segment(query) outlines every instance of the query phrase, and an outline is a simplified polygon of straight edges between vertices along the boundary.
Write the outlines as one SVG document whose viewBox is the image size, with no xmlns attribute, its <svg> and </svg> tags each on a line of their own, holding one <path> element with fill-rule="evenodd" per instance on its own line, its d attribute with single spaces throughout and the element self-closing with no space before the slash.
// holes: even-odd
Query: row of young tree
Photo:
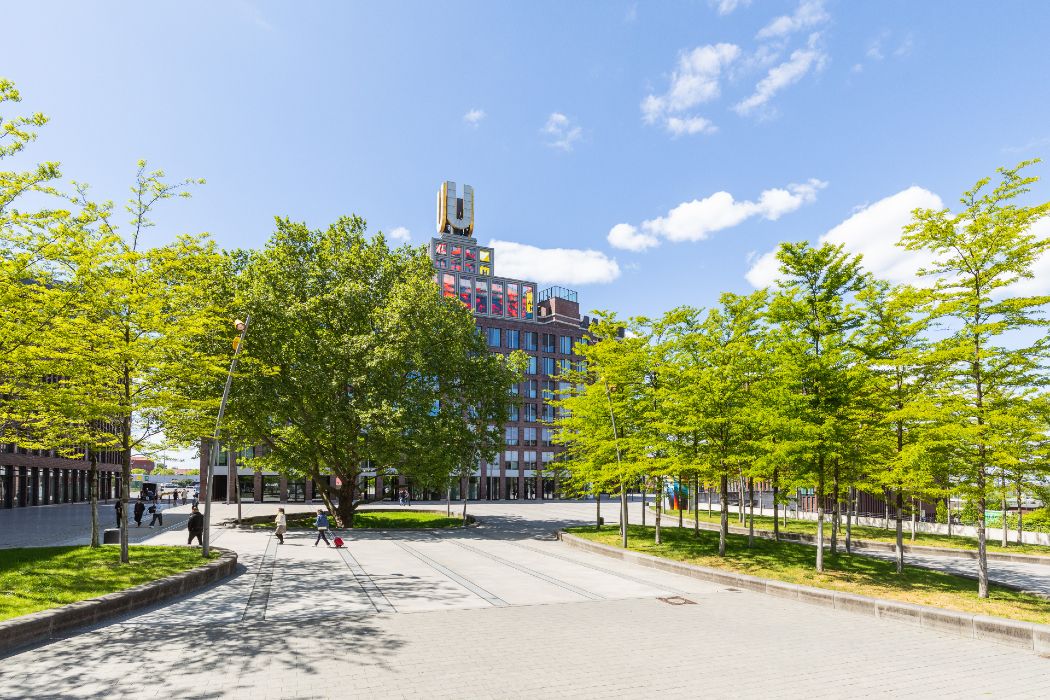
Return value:
<svg viewBox="0 0 1050 700">
<path fill-rule="evenodd" d="M 195 444 L 212 435 L 236 336 L 234 318 L 251 319 L 220 435 L 224 444 L 263 447 L 256 462 L 298 479 L 311 478 L 340 524 L 350 526 L 364 468 L 397 472 L 436 488 L 500 449 L 501 436 L 489 427 L 506 421 L 508 389 L 523 371 L 523 357 L 489 355 L 468 309 L 435 293 L 429 259 L 421 248 L 389 248 L 381 234 L 368 236 L 363 219 L 349 216 L 320 231 L 282 218 L 263 249 L 223 251 L 206 235 L 162 235 L 153 230 L 158 207 L 204 181 L 171 181 L 139 162 L 123 218 L 111 202 L 94 200 L 84 184 L 64 185 L 58 162 L 32 163 L 24 152 L 48 118 L 37 113 L 0 118 L 0 160 L 14 165 L 0 170 L 0 441 L 88 462 L 93 546 L 98 546 L 98 458 L 106 450 L 121 454 L 121 561 L 128 562 L 127 506 L 133 453 Z M 14 83 L 0 79 L 0 110 L 12 109 L 21 99 Z"/>
<path fill-rule="evenodd" d="M 916 210 L 898 245 L 930 260 L 912 285 L 891 285 L 864 271 L 861 258 L 834 244 L 784 243 L 778 250 L 779 276 L 775 286 L 745 295 L 726 293 L 712 309 L 676 308 L 657 318 L 622 319 L 602 312 L 580 352 L 586 359 L 570 378 L 572 389 L 561 392 L 558 440 L 567 445 L 565 467 L 578 489 L 620 493 L 625 523 L 627 490 L 640 480 L 659 493 L 669 479 L 718 484 L 721 504 L 729 503 L 728 483 L 762 481 L 773 487 L 775 510 L 798 488 L 814 489 L 817 512 L 816 570 L 823 571 L 828 508 L 832 511 L 830 549 L 837 551 L 841 510 L 856 488 L 893 498 L 897 514 L 897 566 L 902 571 L 901 514 L 911 497 L 932 501 L 951 495 L 964 497 L 976 514 L 980 597 L 988 596 L 985 511 L 1002 498 L 1005 484 L 1023 493 L 1042 486 L 1048 474 L 1050 423 L 1046 323 L 1041 314 L 1050 298 L 1019 292 L 1050 240 L 1032 235 L 1031 226 L 1050 211 L 1050 204 L 1022 203 L 1036 178 L 1026 174 L 1029 161 L 980 181 L 963 195 L 960 210 Z M 718 554 L 725 555 L 729 512 L 722 508 Z M 660 511 L 657 507 L 655 538 L 660 541 Z M 628 529 L 620 527 L 625 547 Z"/>
</svg>

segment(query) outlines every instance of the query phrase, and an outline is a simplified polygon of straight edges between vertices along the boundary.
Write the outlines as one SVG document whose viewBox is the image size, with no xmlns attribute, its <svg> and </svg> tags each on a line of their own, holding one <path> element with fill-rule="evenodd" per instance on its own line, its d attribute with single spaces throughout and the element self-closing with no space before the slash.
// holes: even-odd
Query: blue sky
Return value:
<svg viewBox="0 0 1050 700">
<path fill-rule="evenodd" d="M 206 177 L 192 200 L 170 204 L 158 215 L 157 242 L 183 232 L 208 231 L 225 247 L 262 246 L 277 214 L 321 226 L 343 214 L 360 213 L 373 229 L 407 229 L 410 241 L 421 244 L 433 234 L 435 190 L 445 178 L 475 187 L 478 240 L 497 241 L 496 271 L 577 288 L 584 308 L 655 315 L 677 304 L 709 305 L 724 291 L 745 292 L 772 279 L 767 254 L 779 241 L 830 238 L 864 253 L 875 271 L 906 281 L 915 265 L 892 247 L 910 208 L 954 203 L 962 190 L 997 167 L 1050 153 L 1050 55 L 1044 50 L 1050 7 L 1041 3 L 780 1 L 544 2 L 267 3 L 243 2 L 129 3 L 18 3 L 7 7 L 0 73 L 18 83 L 26 109 L 45 111 L 53 120 L 27 154 L 35 160 L 61 159 L 66 177 L 91 182 L 98 197 L 123 199 L 137 158 L 146 158 L 175 177 Z"/>
</svg>

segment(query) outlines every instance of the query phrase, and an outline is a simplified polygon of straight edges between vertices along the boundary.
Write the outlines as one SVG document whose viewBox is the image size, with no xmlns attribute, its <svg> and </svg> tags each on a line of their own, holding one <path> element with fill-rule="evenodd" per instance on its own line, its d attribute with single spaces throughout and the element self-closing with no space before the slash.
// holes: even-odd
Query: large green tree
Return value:
<svg viewBox="0 0 1050 700">
<path fill-rule="evenodd" d="M 942 397 L 947 413 L 953 416 L 963 474 L 961 487 L 977 507 L 979 597 L 988 597 L 985 511 L 993 485 L 993 473 L 999 464 L 1012 458 L 1010 432 L 1018 403 L 1030 400 L 1045 377 L 1042 373 L 1048 347 L 1041 310 L 1050 300 L 1048 296 L 1022 294 L 1015 284 L 1032 276 L 1033 263 L 1050 249 L 1050 238 L 1039 238 L 1030 231 L 1033 224 L 1050 212 L 1050 202 L 1027 205 L 1020 200 L 1038 179 L 1023 172 L 1032 162 L 1024 162 L 1013 168 L 1000 168 L 997 184 L 986 177 L 962 194 L 960 211 L 918 209 L 900 242 L 907 250 L 931 252 L 934 261 L 920 273 L 933 283 L 924 289 L 932 318 L 942 321 L 949 334 L 935 343 L 930 359 L 941 366 Z"/>
<path fill-rule="evenodd" d="M 501 425 L 507 420 L 510 385 L 521 379 L 521 357 L 489 353 L 470 313 L 458 300 L 441 298 L 434 285 L 430 260 L 421 248 L 389 248 L 382 234 L 368 238 L 364 220 L 348 216 L 319 231 L 286 219 L 277 219 L 275 231 L 265 248 L 240 255 L 235 306 L 252 317 L 228 408 L 224 436 L 233 443 L 262 445 L 265 453 L 255 461 L 296 478 L 310 478 L 342 527 L 350 527 L 361 496 L 359 480 L 368 466 L 432 481 L 437 470 L 447 475 L 482 458 L 492 460 L 502 445 Z"/>
</svg>

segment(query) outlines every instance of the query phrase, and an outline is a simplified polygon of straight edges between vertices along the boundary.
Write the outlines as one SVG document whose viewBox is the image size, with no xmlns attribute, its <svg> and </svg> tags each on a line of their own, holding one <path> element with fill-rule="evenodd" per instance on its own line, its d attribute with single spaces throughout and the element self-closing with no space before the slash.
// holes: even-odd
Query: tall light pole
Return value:
<svg viewBox="0 0 1050 700">
<path fill-rule="evenodd" d="M 233 326 L 241 333 L 235 345 L 230 367 L 225 384 L 216 421 L 212 445 L 212 457 L 207 460 L 205 481 L 206 487 L 206 497 L 204 507 L 204 524 L 202 548 L 202 553 L 206 558 L 210 553 L 210 520 L 212 495 L 212 465 L 217 462 L 221 421 L 223 417 L 239 355 L 244 342 L 250 318 L 250 313 L 244 321 L 236 320 Z M 235 485 L 238 489 L 239 497 L 239 485 L 236 480 L 236 475 L 233 475 Z M 228 458 L 228 480 L 230 477 L 230 461 Z"/>
</svg>

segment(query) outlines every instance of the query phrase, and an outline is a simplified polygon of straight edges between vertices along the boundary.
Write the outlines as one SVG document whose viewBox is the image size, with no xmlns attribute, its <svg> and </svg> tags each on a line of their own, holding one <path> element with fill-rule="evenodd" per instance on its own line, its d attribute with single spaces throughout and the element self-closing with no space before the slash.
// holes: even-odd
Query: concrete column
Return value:
<svg viewBox="0 0 1050 700">
<path fill-rule="evenodd" d="M 310 503 L 313 499 L 314 495 L 314 484 L 312 478 L 306 476 L 304 484 L 304 498 L 306 503 Z"/>
<path fill-rule="evenodd" d="M 253 476 L 253 498 L 255 502 L 263 502 L 263 477 L 260 470 L 256 469 Z"/>
<path fill-rule="evenodd" d="M 26 468 L 24 467 L 17 467 L 15 477 L 15 487 L 17 494 L 17 503 L 19 507 L 24 507 L 28 504 L 26 498 L 27 494 L 26 481 L 27 483 Z"/>
<path fill-rule="evenodd" d="M 525 484 L 526 478 L 524 475 L 524 469 L 519 470 L 518 483 L 518 494 L 519 500 L 526 500 L 526 493 Z"/>
<path fill-rule="evenodd" d="M 288 480 L 286 476 L 282 474 L 279 478 L 279 500 L 283 503 L 287 503 L 288 499 Z"/>
</svg>

